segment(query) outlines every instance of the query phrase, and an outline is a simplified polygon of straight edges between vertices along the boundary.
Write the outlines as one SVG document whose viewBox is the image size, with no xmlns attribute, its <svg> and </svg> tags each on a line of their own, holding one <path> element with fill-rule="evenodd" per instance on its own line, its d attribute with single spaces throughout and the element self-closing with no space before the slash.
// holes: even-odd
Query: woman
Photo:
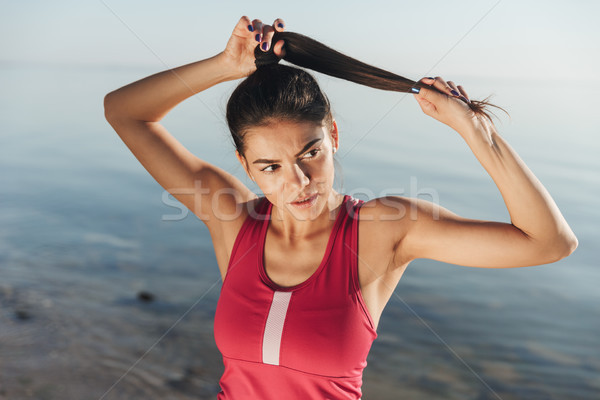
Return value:
<svg viewBox="0 0 600 400">
<path fill-rule="evenodd" d="M 521 267 L 554 262 L 574 252 L 578 241 L 547 191 L 499 134 L 484 110 L 485 102 L 471 101 L 463 88 L 441 78 L 423 78 L 417 83 L 348 58 L 306 37 L 285 31 L 281 18 L 270 26 L 244 16 L 239 20 L 224 51 L 210 58 L 153 75 L 107 94 L 105 101 L 106 118 L 149 173 L 208 226 L 224 283 L 215 316 L 215 337 L 225 363 L 219 399 L 307 399 L 311 398 L 358 399 L 361 395 L 362 374 L 382 311 L 409 263 L 416 258 L 430 258 L 443 262 L 476 267 Z M 457 131 L 498 186 L 511 216 L 511 223 L 465 219 L 435 204 L 419 199 L 389 196 L 363 202 L 333 190 L 335 152 L 339 147 L 339 132 L 328 101 L 312 76 L 303 69 L 276 64 L 280 59 L 377 88 L 412 92 L 423 112 Z M 235 143 L 237 159 L 265 195 L 257 198 L 239 179 L 191 154 L 159 122 L 172 108 L 185 99 L 216 84 L 244 77 L 227 104 L 227 120 Z"/>
</svg>

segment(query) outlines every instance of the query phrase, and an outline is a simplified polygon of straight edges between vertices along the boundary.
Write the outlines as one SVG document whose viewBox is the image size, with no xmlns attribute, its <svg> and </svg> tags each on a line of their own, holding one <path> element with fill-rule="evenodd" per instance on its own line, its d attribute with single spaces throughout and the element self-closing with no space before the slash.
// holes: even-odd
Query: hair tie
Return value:
<svg viewBox="0 0 600 400">
<path fill-rule="evenodd" d="M 256 46 L 254 51 L 255 59 L 255 64 L 257 68 L 264 65 L 274 64 L 278 63 L 280 59 L 274 52 L 274 44 L 278 41 L 279 37 L 278 32 L 275 32 L 272 38 L 271 43 L 269 50 L 265 52 L 260 49 L 260 43 Z"/>
</svg>

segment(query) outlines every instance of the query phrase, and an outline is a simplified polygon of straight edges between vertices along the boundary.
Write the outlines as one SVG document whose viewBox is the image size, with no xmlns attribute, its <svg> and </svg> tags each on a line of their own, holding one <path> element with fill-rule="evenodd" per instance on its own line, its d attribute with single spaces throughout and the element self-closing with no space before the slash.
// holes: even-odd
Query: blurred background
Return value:
<svg viewBox="0 0 600 400">
<path fill-rule="evenodd" d="M 600 301 L 598 260 L 600 118 L 595 108 L 600 90 L 600 30 L 596 22 L 600 3 L 580 1 L 355 2 L 276 2 L 128 1 L 15 1 L 2 6 L 0 24 L 0 399 L 215 399 L 223 366 L 213 338 L 212 323 L 221 282 L 207 228 L 152 180 L 104 119 L 103 98 L 108 92 L 152 74 L 212 56 L 223 50 L 232 30 L 242 14 L 270 24 L 278 17 L 284 18 L 287 30 L 305 34 L 352 57 L 412 79 L 439 75 L 463 85 L 473 99 L 490 99 L 510 112 L 511 118 L 499 113 L 498 129 L 546 187 L 579 239 L 579 247 L 572 256 L 550 265 L 511 269 L 469 268 L 421 259 L 412 262 L 384 312 L 364 375 L 364 399 L 596 399 L 600 390 Z M 314 73 L 332 103 L 340 131 L 340 188 L 363 200 L 388 194 L 426 198 L 466 217 L 510 222 L 498 190 L 457 133 L 425 116 L 410 95 L 376 90 Z M 238 165 L 225 120 L 225 103 L 238 81 L 217 85 L 181 103 L 162 122 L 193 153 L 233 173 L 258 192 Z"/>
</svg>

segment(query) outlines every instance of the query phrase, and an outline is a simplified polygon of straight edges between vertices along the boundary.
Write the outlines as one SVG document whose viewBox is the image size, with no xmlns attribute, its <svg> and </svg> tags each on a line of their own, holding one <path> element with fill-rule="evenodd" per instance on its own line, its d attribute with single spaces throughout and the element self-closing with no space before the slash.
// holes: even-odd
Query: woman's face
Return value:
<svg viewBox="0 0 600 400">
<path fill-rule="evenodd" d="M 297 218 L 303 220 L 316 218 L 322 211 L 331 195 L 334 177 L 333 148 L 338 146 L 338 138 L 337 123 L 333 122 L 333 128 L 330 132 L 324 124 L 320 126 L 311 122 L 302 122 L 276 121 L 269 125 L 249 129 L 245 137 L 245 162 L 238 153 L 238 158 L 270 202 L 275 206 Z M 302 203 L 298 202 L 308 197 L 308 201 Z"/>
</svg>

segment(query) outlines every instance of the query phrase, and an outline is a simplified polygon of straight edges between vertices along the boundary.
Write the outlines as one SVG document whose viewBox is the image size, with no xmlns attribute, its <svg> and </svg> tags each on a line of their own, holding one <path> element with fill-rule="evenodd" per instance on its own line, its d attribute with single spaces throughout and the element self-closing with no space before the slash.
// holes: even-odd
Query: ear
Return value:
<svg viewBox="0 0 600 400">
<path fill-rule="evenodd" d="M 236 156 L 238 160 L 250 178 L 250 179 L 254 181 L 254 179 L 250 173 L 247 161 L 244 156 L 242 156 L 236 149 Z"/>
<path fill-rule="evenodd" d="M 332 146 L 335 150 L 339 149 L 339 133 L 337 124 L 335 120 L 336 119 L 333 119 L 332 124 L 332 128 L 330 131 L 331 138 L 332 142 Z"/>
</svg>

